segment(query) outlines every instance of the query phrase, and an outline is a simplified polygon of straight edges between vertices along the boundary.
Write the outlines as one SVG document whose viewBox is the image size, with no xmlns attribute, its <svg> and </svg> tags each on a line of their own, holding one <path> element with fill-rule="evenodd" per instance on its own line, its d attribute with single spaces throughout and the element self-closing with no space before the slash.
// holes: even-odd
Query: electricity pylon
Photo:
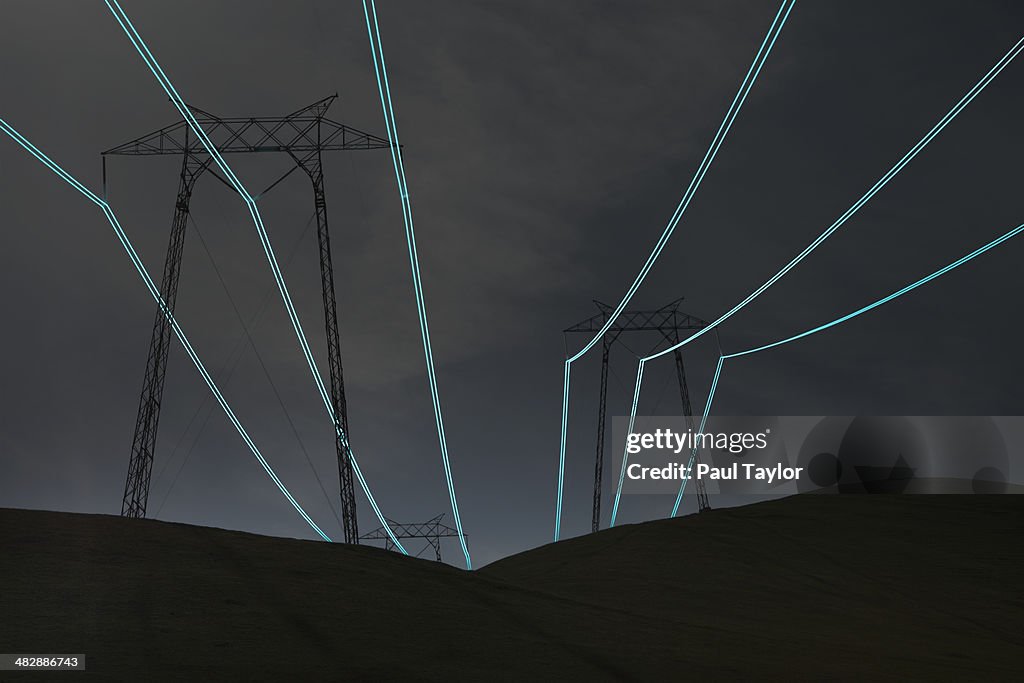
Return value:
<svg viewBox="0 0 1024 683">
<path fill-rule="evenodd" d="M 678 310 L 683 298 L 679 298 L 661 308 L 647 311 L 624 310 L 602 337 L 602 360 L 598 415 L 592 518 L 592 532 L 600 529 L 606 424 L 606 408 L 610 350 L 620 334 L 627 332 L 659 332 L 669 343 L 674 344 L 680 342 L 680 332 L 686 330 L 698 330 L 707 326 L 707 322 Z M 587 333 L 592 335 L 600 331 L 614 311 L 614 307 L 594 300 L 600 312 L 596 315 L 566 329 L 564 333 Z M 693 431 L 692 409 L 681 352 L 676 348 L 674 355 L 682 408 L 689 430 Z M 703 480 L 694 479 L 697 492 L 698 510 L 703 511 L 711 507 Z"/>
<path fill-rule="evenodd" d="M 272 117 L 223 118 L 190 106 L 191 111 L 221 154 L 277 152 L 287 154 L 295 164 L 257 197 L 263 196 L 298 168 L 311 179 L 318 232 L 320 266 L 332 405 L 346 437 L 350 437 L 344 386 L 338 320 L 321 153 L 332 151 L 390 149 L 390 141 L 325 118 L 326 112 L 338 95 L 332 95 L 286 116 Z M 182 166 L 160 291 L 170 311 L 174 312 L 190 200 L 197 179 L 207 172 L 231 187 L 213 168 L 212 157 L 183 120 L 103 152 L 105 185 L 107 156 L 137 156 L 182 155 Z M 158 310 L 155 318 L 133 438 L 121 514 L 127 517 L 145 517 L 172 329 L 163 312 Z M 340 436 L 336 436 L 344 542 L 357 544 L 359 539 L 351 459 Z"/>
</svg>

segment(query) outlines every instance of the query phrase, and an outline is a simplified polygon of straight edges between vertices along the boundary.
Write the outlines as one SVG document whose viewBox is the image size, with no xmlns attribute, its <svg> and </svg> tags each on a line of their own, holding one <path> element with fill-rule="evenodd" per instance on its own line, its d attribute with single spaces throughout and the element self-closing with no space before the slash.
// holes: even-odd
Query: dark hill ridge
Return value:
<svg viewBox="0 0 1024 683">
<path fill-rule="evenodd" d="M 85 652 L 89 672 L 60 675 L 100 680 L 675 680 L 692 677 L 707 680 L 1019 680 L 1024 627 L 1024 498 L 1012 496 L 807 496 L 630 526 L 542 547 L 498 562 L 472 573 L 375 549 L 267 537 L 216 529 L 105 516 L 0 509 L 0 652 Z M 0 672 L 0 681 L 40 677 Z"/>
</svg>

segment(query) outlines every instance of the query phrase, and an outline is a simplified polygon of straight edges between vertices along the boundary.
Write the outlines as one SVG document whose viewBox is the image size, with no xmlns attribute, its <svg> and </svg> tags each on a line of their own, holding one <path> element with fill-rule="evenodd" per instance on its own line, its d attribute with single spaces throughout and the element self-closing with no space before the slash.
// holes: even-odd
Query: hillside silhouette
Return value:
<svg viewBox="0 0 1024 683">
<path fill-rule="evenodd" d="M 804 496 L 622 527 L 537 548 L 471 572 L 378 549 L 269 537 L 212 528 L 111 516 L 0 509 L 0 652 L 85 652 L 88 671 L 72 675 L 94 680 L 681 680 L 1017 680 L 1024 643 L 1023 498 L 1016 496 Z M 21 680 L 25 674 L 0 672 L 0 680 Z"/>
</svg>

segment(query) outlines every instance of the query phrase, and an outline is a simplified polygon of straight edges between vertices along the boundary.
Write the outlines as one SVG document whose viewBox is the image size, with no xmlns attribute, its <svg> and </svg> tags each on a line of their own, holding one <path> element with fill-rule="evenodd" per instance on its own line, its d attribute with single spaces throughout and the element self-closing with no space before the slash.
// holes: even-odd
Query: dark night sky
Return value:
<svg viewBox="0 0 1024 683">
<path fill-rule="evenodd" d="M 591 299 L 618 302 L 670 217 L 779 5 L 772 1 L 605 2 L 382 2 L 378 7 L 419 238 L 419 250 L 460 506 L 477 565 L 549 540 L 553 521 L 564 327 L 593 314 Z M 763 282 L 842 213 L 992 66 L 1024 32 L 1024 10 L 1010 2 L 800 2 L 683 223 L 633 303 L 652 308 L 685 294 L 687 311 L 713 319 Z M 2 361 L 0 365 L 0 506 L 118 513 L 154 307 L 100 212 L 6 139 L 0 143 Z M 729 365 L 715 403 L 720 414 L 1019 414 L 1021 325 L 1014 311 L 1024 242 L 1013 241 L 941 280 L 834 331 Z M 807 261 L 721 329 L 726 351 L 788 335 L 863 305 L 943 265 L 1024 221 L 1018 190 L 1024 62 L 1017 61 L 885 190 Z M 448 509 L 420 346 L 397 192 L 386 151 L 333 155 L 326 169 L 353 445 L 384 513 L 398 520 L 424 520 Z M 285 114 L 337 90 L 332 118 L 380 134 L 384 132 L 360 2 L 125 2 L 124 6 L 186 101 L 225 116 Z M 100 151 L 175 121 L 178 116 L 101 1 L 48 3 L 8 1 L 0 28 L 0 115 L 89 186 L 100 189 Z M 185 429 L 208 393 L 179 347 L 171 355 L 150 507 L 162 519 L 300 537 L 313 535 L 273 487 L 218 409 L 199 433 L 211 404 Z M 224 392 L 282 478 L 329 532 L 339 533 L 331 511 L 251 350 L 247 348 Z M 255 315 L 272 281 L 243 204 L 208 177 L 197 186 L 192 213 L 244 317 Z M 276 294 L 253 335 L 328 492 L 337 488 L 331 431 Z M 177 158 L 114 159 L 109 167 L 109 199 L 154 277 L 161 271 L 176 184 Z M 313 208 L 308 184 L 296 173 L 263 200 L 262 210 L 282 262 L 286 276 L 316 350 L 323 349 L 315 235 L 302 233 Z M 177 318 L 218 378 L 244 334 L 195 233 L 187 239 Z M 576 364 L 564 533 L 588 529 L 597 359 Z M 697 343 L 685 354 L 695 400 L 702 405 L 715 359 L 711 343 Z M 284 158 L 229 159 L 254 193 L 287 168 Z M 617 356 L 609 412 L 622 415 L 636 365 L 625 351 Z M 643 412 L 671 412 L 675 405 L 655 402 L 673 369 L 670 361 L 650 365 Z M 669 498 L 633 499 L 622 509 L 625 522 L 665 515 Z M 376 527 L 368 506 L 361 505 L 361 527 Z"/>
</svg>

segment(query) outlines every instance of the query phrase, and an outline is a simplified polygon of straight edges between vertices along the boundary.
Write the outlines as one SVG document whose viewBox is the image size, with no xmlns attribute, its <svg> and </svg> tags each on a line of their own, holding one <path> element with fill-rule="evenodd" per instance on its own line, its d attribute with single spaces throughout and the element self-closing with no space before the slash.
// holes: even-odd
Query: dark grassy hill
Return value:
<svg viewBox="0 0 1024 683">
<path fill-rule="evenodd" d="M 757 673 L 782 680 L 790 670 L 804 671 L 807 679 L 977 680 L 1020 679 L 1024 647 L 1024 496 L 815 496 L 807 495 L 685 518 L 628 526 L 538 549 L 494 563 L 483 570 L 485 574 L 626 614 L 673 621 L 673 634 L 685 644 L 687 656 L 705 665 L 717 661 L 739 681 Z"/>
<path fill-rule="evenodd" d="M 0 509 L 0 652 L 86 652 L 89 671 L 59 676 L 100 680 L 673 680 L 696 677 L 706 680 L 911 680 L 1016 680 L 1024 648 L 1023 498 L 1015 496 L 805 496 L 686 518 L 624 527 L 530 551 L 472 573 L 375 549 L 265 537 L 216 529 L 114 517 Z M 39 679 L 39 674 L 0 673 L 0 681 Z"/>
</svg>

